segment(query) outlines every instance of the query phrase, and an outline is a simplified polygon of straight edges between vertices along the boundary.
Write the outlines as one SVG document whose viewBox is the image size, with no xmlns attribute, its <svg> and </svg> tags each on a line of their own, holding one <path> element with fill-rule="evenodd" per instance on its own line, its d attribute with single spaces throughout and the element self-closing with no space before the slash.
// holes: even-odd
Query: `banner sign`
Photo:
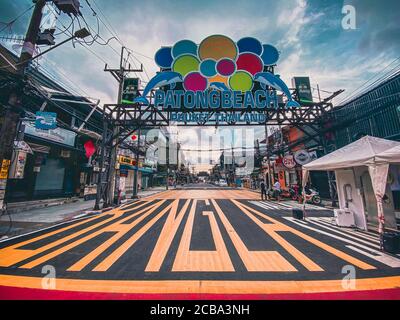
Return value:
<svg viewBox="0 0 400 320">
<path fill-rule="evenodd" d="M 121 102 L 124 104 L 125 103 L 131 103 L 131 101 L 139 95 L 140 78 L 125 78 L 123 84 L 122 98 Z"/>
<path fill-rule="evenodd" d="M 32 123 L 24 122 L 25 128 L 24 133 L 41 138 L 47 140 L 74 147 L 75 143 L 76 133 L 68 130 L 64 129 L 58 127 L 54 129 L 42 129 L 35 127 Z"/>
<path fill-rule="evenodd" d="M 282 92 L 286 97 L 285 108 L 295 108 L 300 106 L 298 102 L 294 100 L 288 87 L 281 78 L 273 73 L 271 66 L 275 65 L 279 58 L 279 52 L 273 45 L 263 44 L 257 39 L 250 37 L 243 38 L 236 42 L 224 35 L 211 35 L 203 40 L 199 45 L 190 40 L 180 40 L 171 47 L 163 47 L 155 53 L 155 62 L 161 69 L 147 84 L 141 96 L 134 98 L 133 102 L 148 106 L 152 101 L 155 106 L 172 112 L 171 120 L 189 122 L 201 121 L 200 117 L 210 120 L 210 117 L 228 116 L 215 113 L 216 109 L 227 111 L 238 111 L 229 114 L 236 119 L 221 118 L 214 120 L 227 121 L 239 120 L 258 121 L 265 121 L 265 115 L 261 111 L 270 108 L 280 108 L 276 91 Z M 154 97 L 149 97 L 151 91 L 155 90 Z M 196 111 L 185 115 L 185 111 Z"/>
<path fill-rule="evenodd" d="M 35 127 L 39 129 L 43 129 L 46 130 L 51 129 L 55 129 L 57 126 L 57 114 L 53 112 L 47 112 L 37 111 L 36 114 Z"/>
</svg>

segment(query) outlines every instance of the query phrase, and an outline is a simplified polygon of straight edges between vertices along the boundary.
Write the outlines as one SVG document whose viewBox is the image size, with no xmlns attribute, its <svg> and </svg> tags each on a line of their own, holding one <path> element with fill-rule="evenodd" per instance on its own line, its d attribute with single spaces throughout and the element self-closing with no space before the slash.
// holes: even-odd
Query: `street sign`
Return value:
<svg viewBox="0 0 400 320">
<path fill-rule="evenodd" d="M 296 162 L 294 160 L 293 155 L 287 155 L 283 157 L 282 162 L 285 167 L 291 169 L 295 167 L 296 166 Z"/>
<path fill-rule="evenodd" d="M 298 165 L 304 165 L 310 162 L 311 161 L 311 157 L 307 150 L 299 150 L 294 153 L 294 159 Z"/>
</svg>

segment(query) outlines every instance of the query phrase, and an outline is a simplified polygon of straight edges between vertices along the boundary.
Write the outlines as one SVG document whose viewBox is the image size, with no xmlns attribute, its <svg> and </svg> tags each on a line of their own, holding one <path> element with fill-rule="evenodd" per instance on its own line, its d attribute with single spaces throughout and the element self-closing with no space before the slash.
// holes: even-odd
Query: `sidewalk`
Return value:
<svg viewBox="0 0 400 320">
<path fill-rule="evenodd" d="M 7 215 L 0 216 L 0 240 L 6 233 L 8 238 L 38 230 L 85 216 L 95 214 L 100 212 L 93 211 L 95 200 L 84 201 L 83 199 L 75 199 L 75 201 L 66 203 L 56 201 L 51 205 L 45 207 L 29 209 L 24 211 L 18 210 L 18 212 Z M 138 194 L 139 198 L 150 196 L 160 192 L 165 191 L 165 187 L 156 187 L 141 191 Z M 56 205 L 54 203 L 63 203 Z"/>
</svg>

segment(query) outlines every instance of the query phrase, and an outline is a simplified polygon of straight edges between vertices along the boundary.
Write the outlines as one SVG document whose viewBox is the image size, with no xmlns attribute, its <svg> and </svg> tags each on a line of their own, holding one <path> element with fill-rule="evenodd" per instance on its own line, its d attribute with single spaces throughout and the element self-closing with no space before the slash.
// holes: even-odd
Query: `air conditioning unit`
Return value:
<svg viewBox="0 0 400 320">
<path fill-rule="evenodd" d="M 54 3 L 58 9 L 65 13 L 74 15 L 74 16 L 78 15 L 79 12 L 80 2 L 79 0 L 53 0 Z"/>
<path fill-rule="evenodd" d="M 355 226 L 355 221 L 353 212 L 347 209 L 335 209 L 334 212 L 334 217 L 337 225 L 341 227 L 351 227 Z"/>
</svg>

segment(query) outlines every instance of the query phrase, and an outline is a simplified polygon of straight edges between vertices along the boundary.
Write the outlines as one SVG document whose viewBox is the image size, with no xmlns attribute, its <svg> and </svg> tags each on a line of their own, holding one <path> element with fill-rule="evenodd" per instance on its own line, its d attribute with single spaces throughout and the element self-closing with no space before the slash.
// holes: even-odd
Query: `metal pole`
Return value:
<svg viewBox="0 0 400 320">
<path fill-rule="evenodd" d="M 140 139 L 141 131 L 139 126 L 138 132 L 138 136 L 136 152 L 135 157 L 136 165 L 136 169 L 134 172 L 133 192 L 132 199 L 136 199 L 138 196 L 137 197 L 138 191 L 138 180 L 139 162 L 139 157 L 140 143 Z"/>
<path fill-rule="evenodd" d="M 166 186 L 166 190 L 170 189 L 169 188 L 169 137 L 166 137 L 166 157 L 167 173 Z"/>
<path fill-rule="evenodd" d="M 105 108 L 103 108 L 103 129 L 101 147 L 101 151 L 99 167 L 100 173 L 99 171 L 97 186 L 97 190 L 96 199 L 95 203 L 94 210 L 98 210 L 100 209 L 100 205 L 101 199 L 104 193 L 105 184 L 107 183 L 104 178 L 105 178 L 105 171 L 103 174 L 104 162 L 105 158 L 106 140 L 107 140 L 108 124 L 105 118 Z"/>
<path fill-rule="evenodd" d="M 119 128 L 117 125 L 113 130 L 113 136 L 117 138 L 112 141 L 112 146 L 110 153 L 109 173 L 109 177 L 108 181 L 109 185 L 107 199 L 105 206 L 109 206 L 113 204 L 115 196 L 115 190 L 119 187 L 116 186 L 117 182 L 116 175 L 116 170 L 115 168 L 117 155 L 118 141 Z M 125 47 L 122 47 L 120 57 L 120 74 L 121 76 L 119 81 L 118 94 L 117 100 L 120 105 L 122 98 L 123 87 L 124 81 L 124 74 L 125 70 L 123 64 L 123 59 Z"/>
</svg>

